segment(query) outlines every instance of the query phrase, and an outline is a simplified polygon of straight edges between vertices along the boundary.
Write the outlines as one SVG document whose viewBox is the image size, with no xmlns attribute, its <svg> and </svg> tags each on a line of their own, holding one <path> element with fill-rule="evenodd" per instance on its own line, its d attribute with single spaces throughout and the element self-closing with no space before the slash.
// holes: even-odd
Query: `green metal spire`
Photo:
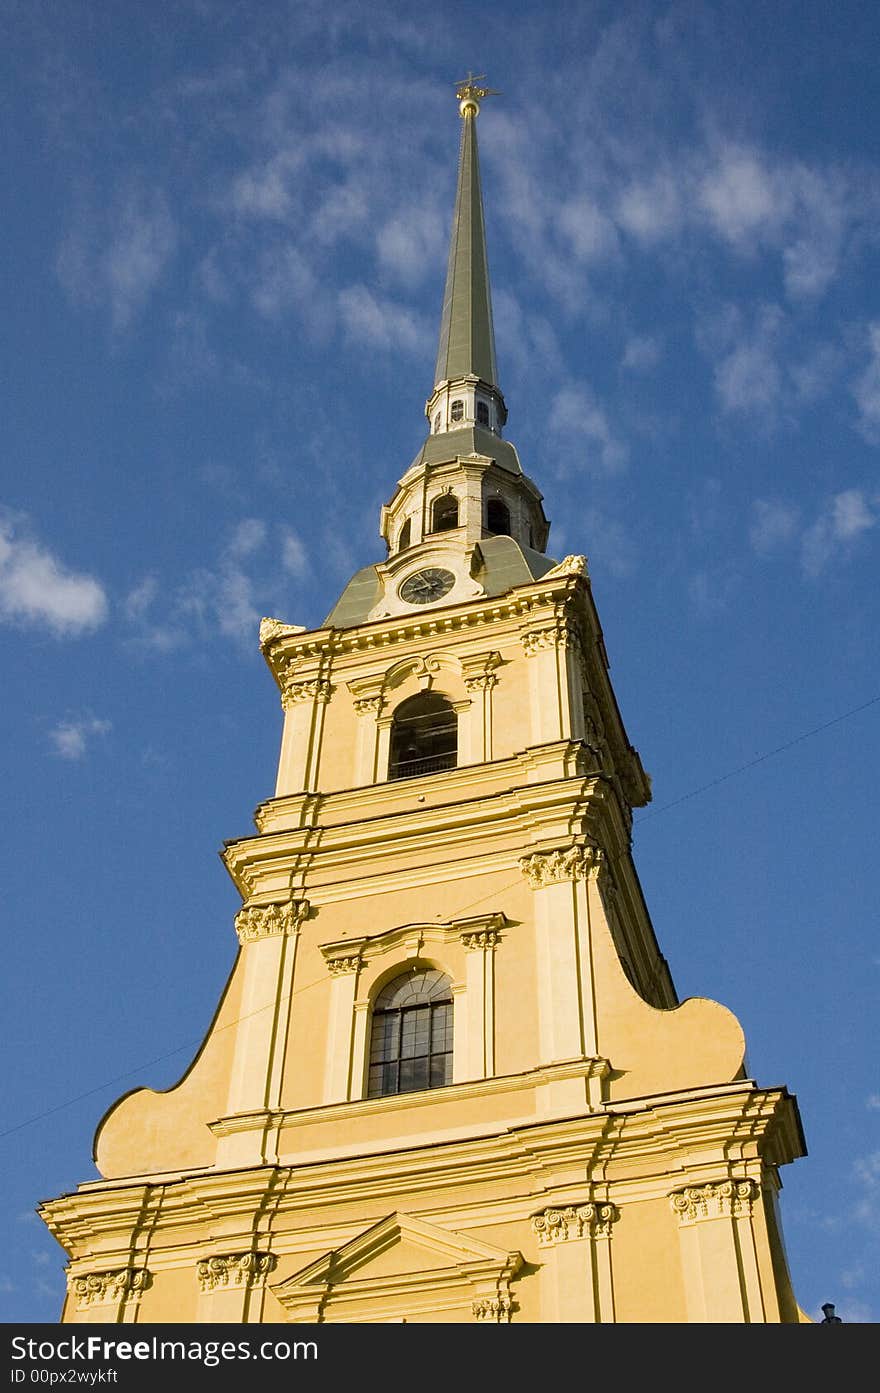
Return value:
<svg viewBox="0 0 880 1393">
<path fill-rule="evenodd" d="M 493 94 L 489 89 L 477 87 L 470 74 L 457 90 L 463 125 L 461 139 L 457 188 L 435 375 L 435 387 L 444 381 L 473 375 L 497 388 L 494 337 L 476 132 L 476 118 L 479 111 L 479 99 Z"/>
</svg>

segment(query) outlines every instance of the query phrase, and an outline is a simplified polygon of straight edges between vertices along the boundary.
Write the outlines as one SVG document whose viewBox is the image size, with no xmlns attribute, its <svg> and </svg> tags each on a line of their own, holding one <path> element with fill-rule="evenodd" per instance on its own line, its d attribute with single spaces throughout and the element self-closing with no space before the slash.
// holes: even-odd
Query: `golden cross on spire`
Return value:
<svg viewBox="0 0 880 1393">
<path fill-rule="evenodd" d="M 464 117 L 468 115 L 475 116 L 479 113 L 479 103 L 487 97 L 501 94 L 497 91 L 478 85 L 486 80 L 484 75 L 475 76 L 470 70 L 467 77 L 456 85 L 456 96 L 459 101 L 460 114 Z"/>
</svg>

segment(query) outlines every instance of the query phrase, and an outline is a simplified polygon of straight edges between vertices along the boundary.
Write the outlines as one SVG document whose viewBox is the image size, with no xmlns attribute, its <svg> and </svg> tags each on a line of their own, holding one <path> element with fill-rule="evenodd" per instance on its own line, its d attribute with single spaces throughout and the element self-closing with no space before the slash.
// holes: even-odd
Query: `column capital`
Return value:
<svg viewBox="0 0 880 1393">
<path fill-rule="evenodd" d="M 552 1246 L 559 1243 L 588 1238 L 610 1238 L 612 1224 L 619 1218 L 619 1211 L 613 1203 L 588 1202 L 582 1205 L 559 1208 L 549 1208 L 532 1216 L 532 1226 L 542 1246 Z"/>
<path fill-rule="evenodd" d="M 281 705 L 286 710 L 301 702 L 310 701 L 326 703 L 330 701 L 333 690 L 332 685 L 328 679 L 291 680 L 285 677 L 281 693 Z"/>
<path fill-rule="evenodd" d="M 504 1293 L 496 1296 L 475 1299 L 472 1304 L 473 1313 L 476 1321 L 484 1323 L 510 1323 L 513 1307 L 513 1300 L 509 1294 Z"/>
<path fill-rule="evenodd" d="M 250 1288 L 264 1284 L 267 1277 L 275 1268 L 277 1261 L 274 1255 L 251 1250 L 246 1252 L 211 1256 L 197 1261 L 197 1276 L 201 1292 L 210 1292 L 220 1288 Z"/>
<path fill-rule="evenodd" d="M 704 1221 L 726 1217 L 747 1217 L 751 1215 L 753 1204 L 758 1192 L 757 1181 L 746 1179 L 726 1179 L 683 1188 L 671 1193 L 669 1197 L 672 1208 L 682 1226 Z"/>
<path fill-rule="evenodd" d="M 291 899 L 284 902 L 244 907 L 235 917 L 234 923 L 240 945 L 268 937 L 283 935 L 289 936 L 299 932 L 300 924 L 310 914 L 310 903 L 304 899 Z"/>
<path fill-rule="evenodd" d="M 519 865 L 532 888 L 537 889 L 556 882 L 581 880 L 598 877 L 605 867 L 605 855 L 601 848 L 591 844 L 583 845 L 577 844 L 567 848 L 561 848 L 546 852 L 533 853 L 520 858 Z"/>
<path fill-rule="evenodd" d="M 68 1274 L 67 1280 L 68 1290 L 81 1306 L 100 1305 L 120 1302 L 134 1296 L 138 1296 L 151 1285 L 151 1273 L 145 1268 L 124 1267 L 119 1269 Z"/>
</svg>

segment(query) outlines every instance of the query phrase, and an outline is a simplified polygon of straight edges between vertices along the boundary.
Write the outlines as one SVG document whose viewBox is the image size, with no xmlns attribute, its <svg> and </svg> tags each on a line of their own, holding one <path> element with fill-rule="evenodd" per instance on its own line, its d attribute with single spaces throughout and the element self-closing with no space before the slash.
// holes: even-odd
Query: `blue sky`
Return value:
<svg viewBox="0 0 880 1393">
<path fill-rule="evenodd" d="M 32 1214 L 35 1203 L 93 1177 L 90 1140 L 102 1112 L 123 1089 L 174 1082 L 208 1024 L 234 955 L 237 896 L 216 854 L 223 840 L 250 832 L 252 809 L 272 792 L 280 731 L 278 695 L 256 645 L 261 615 L 318 626 L 354 570 L 379 558 L 378 511 L 422 441 L 436 345 L 459 134 L 452 86 L 470 67 L 504 94 L 485 105 L 479 128 L 500 377 L 523 466 L 544 491 L 552 554 L 587 553 L 620 706 L 654 785 L 654 803 L 637 816 L 634 851 L 650 911 L 679 992 L 722 1000 L 744 1023 L 753 1077 L 797 1094 L 810 1155 L 783 1171 L 782 1217 L 797 1298 L 811 1315 L 830 1299 L 846 1321 L 880 1320 L 880 1080 L 877 1075 L 878 556 L 880 505 L 879 9 L 872 3 L 704 3 L 336 4 L 180 0 L 173 6 L 4 0 L 0 94 L 6 178 L 0 570 L 5 955 L 10 963 L 4 1033 L 0 1310 L 7 1321 L 57 1319 L 63 1292 L 62 1253 Z"/>
</svg>

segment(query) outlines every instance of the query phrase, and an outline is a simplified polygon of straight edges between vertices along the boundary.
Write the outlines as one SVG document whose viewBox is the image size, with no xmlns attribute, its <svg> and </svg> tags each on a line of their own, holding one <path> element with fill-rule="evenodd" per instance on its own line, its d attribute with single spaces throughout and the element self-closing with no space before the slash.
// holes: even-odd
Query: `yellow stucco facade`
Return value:
<svg viewBox="0 0 880 1393">
<path fill-rule="evenodd" d="M 389 555 L 318 631 L 265 619 L 259 643 L 282 698 L 283 726 L 276 790 L 256 811 L 254 834 L 226 844 L 223 859 L 242 897 L 236 962 L 206 1041 L 183 1081 L 165 1094 L 142 1089 L 123 1097 L 101 1121 L 94 1150 L 101 1178 L 40 1208 L 71 1260 L 64 1322 L 797 1322 L 804 1319 L 792 1292 L 777 1214 L 778 1169 L 804 1153 L 796 1102 L 783 1088 L 763 1089 L 745 1074 L 743 1031 L 727 1009 L 706 999 L 679 1001 L 652 927 L 631 854 L 632 809 L 650 800 L 650 783 L 621 723 L 584 557 L 542 558 L 548 532 L 539 494 L 500 435 L 503 400 L 480 366 L 441 380 L 428 404 L 468 402 L 477 423 L 482 392 L 494 412 L 482 433 L 456 419 L 439 421 L 381 517 Z M 379 996 L 392 984 L 430 972 L 447 984 L 452 1036 L 444 1079 L 433 1086 L 379 1090 L 372 1084 Z M 396 713 L 424 696 L 441 698 L 454 732 L 454 755 L 412 775 L 393 766 Z M 407 579 L 443 575 L 443 596 L 407 602 Z M 476 114 L 465 101 L 460 194 L 467 160 Z M 491 500 L 503 502 L 508 530 L 497 536 L 486 523 Z M 455 507 L 454 526 L 432 527 L 438 499 Z"/>
</svg>

